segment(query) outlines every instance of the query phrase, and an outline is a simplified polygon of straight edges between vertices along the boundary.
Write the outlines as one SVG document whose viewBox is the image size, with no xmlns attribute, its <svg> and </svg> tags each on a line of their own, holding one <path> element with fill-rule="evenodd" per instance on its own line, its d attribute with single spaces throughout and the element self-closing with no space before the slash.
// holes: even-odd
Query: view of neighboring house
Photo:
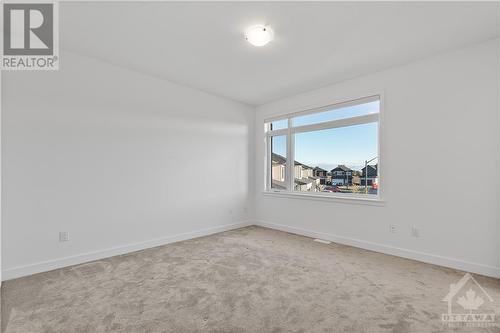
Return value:
<svg viewBox="0 0 500 333">
<path fill-rule="evenodd" d="M 313 176 L 318 177 L 320 180 L 320 184 L 325 185 L 326 185 L 328 178 L 328 171 L 317 166 L 314 168 L 313 169 Z"/>
<path fill-rule="evenodd" d="M 295 186 L 295 190 L 300 191 L 316 191 L 316 185 L 319 185 L 319 178 L 313 176 L 313 168 L 294 160 L 294 170 Z"/>
<path fill-rule="evenodd" d="M 295 188 L 293 188 L 297 191 L 314 191 L 313 187 L 315 182 L 314 181 L 313 179 L 303 178 L 299 179 L 295 179 Z"/>
<path fill-rule="evenodd" d="M 317 166 L 313 168 L 297 161 L 294 161 L 294 190 L 299 191 L 307 191 L 320 192 L 325 190 L 325 186 L 329 185 L 346 187 L 355 186 L 364 186 L 366 178 L 367 182 L 367 186 L 373 187 L 371 194 L 376 193 L 377 175 L 378 165 L 368 165 L 368 170 L 365 179 L 365 167 L 360 171 L 352 169 L 344 165 L 339 165 L 329 172 Z M 286 164 L 286 158 L 273 152 L 272 157 L 272 165 L 271 172 L 272 188 L 286 190 L 285 176 Z M 342 191 L 350 191 L 353 189 L 343 188 Z"/>
<path fill-rule="evenodd" d="M 297 179 L 312 177 L 313 175 L 313 168 L 297 161 L 295 161 L 294 164 L 294 177 Z"/>
<path fill-rule="evenodd" d="M 272 153 L 272 158 L 271 176 L 272 182 L 272 188 L 280 189 L 281 190 L 285 190 L 286 188 L 285 180 L 286 158 L 280 155 Z"/>
<path fill-rule="evenodd" d="M 351 185 L 352 183 L 353 172 L 355 171 L 344 165 L 338 165 L 337 167 L 331 170 L 332 176 L 332 185 Z"/>
<path fill-rule="evenodd" d="M 313 175 L 317 177 L 324 178 L 326 178 L 328 173 L 328 171 L 319 167 L 315 166 L 317 167 L 313 168 Z"/>
<path fill-rule="evenodd" d="M 361 180 L 360 184 L 364 186 L 365 184 L 365 178 L 367 186 L 371 186 L 378 183 L 378 164 L 374 165 L 367 165 L 368 171 L 366 171 L 366 168 L 362 168 L 361 179 Z"/>
<path fill-rule="evenodd" d="M 320 184 L 320 177 L 315 177 L 314 175 L 313 168 L 297 161 L 294 161 L 294 176 L 295 190 L 302 191 L 315 191 L 320 189 L 316 187 Z M 281 189 L 286 189 L 285 178 L 286 158 L 278 154 L 274 153 L 272 155 L 272 178 L 272 188 Z"/>
</svg>

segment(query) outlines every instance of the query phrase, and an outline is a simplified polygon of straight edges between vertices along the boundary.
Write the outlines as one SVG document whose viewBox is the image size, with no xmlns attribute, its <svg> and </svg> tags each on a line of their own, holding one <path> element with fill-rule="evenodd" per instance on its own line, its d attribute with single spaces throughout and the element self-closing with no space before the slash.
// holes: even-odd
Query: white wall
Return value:
<svg viewBox="0 0 500 333">
<path fill-rule="evenodd" d="M 262 224 L 290 231 L 329 239 L 370 249 L 500 277 L 499 183 L 499 62 L 498 39 L 391 69 L 285 99 L 259 107 L 256 116 L 256 217 Z M 385 105 L 382 116 L 381 150 L 382 198 L 387 202 L 382 206 L 375 206 L 279 197 L 264 195 L 264 160 L 263 121 L 267 117 L 329 104 L 351 98 L 364 96 L 377 91 L 384 91 Z M 421 238 L 413 238 L 410 234 L 412 224 L 420 229 Z M 396 234 L 389 233 L 389 223 L 399 226 Z M 410 180 L 412 188 L 405 186 Z"/>
<path fill-rule="evenodd" d="M 0 287 L 2 283 L 2 268 L 1 270 L 2 264 L 2 213 L 2 209 L 1 205 L 2 199 L 2 190 L 1 192 L 2 185 L 2 181 L 1 176 L 2 172 L 1 167 L 1 130 L 2 108 L 2 93 L 1 95 L 2 87 L 2 71 L 0 71 Z M 1 323 L 1 318 L 0 321 Z"/>
<path fill-rule="evenodd" d="M 23 275 L 225 229 L 250 219 L 253 209 L 253 172 L 249 172 L 249 159 L 253 154 L 253 108 L 192 89 L 186 88 L 92 59 L 62 52 L 60 71 L 46 72 L 5 72 L 2 79 L 2 175 L 3 181 L 2 244 L 4 280 Z M 58 231 L 70 231 L 70 242 L 58 242 Z"/>
<path fill-rule="evenodd" d="M 500 276 L 499 179 L 499 84 L 498 41 L 491 41 L 296 96 L 259 107 L 255 118 L 250 107 L 91 59 L 64 52 L 61 56 L 61 70 L 57 72 L 4 72 L 2 79 L 2 262 L 5 279 L 230 228 L 255 218 L 259 223 L 286 230 L 490 275 Z M 262 194 L 264 181 L 262 121 L 266 117 L 332 103 L 384 90 L 383 130 L 381 138 L 383 182 L 381 192 L 386 204 L 379 206 L 276 197 Z M 425 182 L 410 190 L 404 187 L 409 173 L 416 179 L 436 178 L 437 182 Z M 58 231 L 70 231 L 70 242 L 58 242 Z M 409 236 L 412 224 L 421 229 L 420 239 Z M 388 233 L 388 223 L 398 224 L 398 234 Z M 478 174 L 477 182 L 470 182 L 470 171 Z"/>
</svg>

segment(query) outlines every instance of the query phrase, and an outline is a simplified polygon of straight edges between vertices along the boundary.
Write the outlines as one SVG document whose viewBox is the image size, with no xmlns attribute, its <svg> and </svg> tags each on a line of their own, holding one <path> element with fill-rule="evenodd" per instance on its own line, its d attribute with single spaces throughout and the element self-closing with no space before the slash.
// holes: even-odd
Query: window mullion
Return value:
<svg viewBox="0 0 500 333">
<path fill-rule="evenodd" d="M 287 190 L 289 191 L 293 191 L 294 187 L 294 145 L 292 133 L 291 129 L 292 127 L 292 122 L 291 118 L 288 118 L 287 141 L 287 176 L 288 174 L 287 181 Z"/>
<path fill-rule="evenodd" d="M 274 130 L 266 132 L 266 135 L 269 136 L 277 136 L 286 135 L 288 133 L 288 129 L 280 129 L 278 130 Z"/>
<path fill-rule="evenodd" d="M 270 136 L 266 136 L 266 143 L 265 141 L 266 147 L 266 167 L 265 171 L 266 177 L 266 190 L 271 190 L 272 188 L 272 179 L 271 181 L 272 174 L 272 170 L 271 172 L 272 166 L 272 157 L 271 159 L 272 149 L 271 145 L 272 137 Z"/>
<path fill-rule="evenodd" d="M 319 107 L 293 112 L 288 113 L 286 116 L 292 118 L 311 114 L 324 112 L 325 111 L 331 111 L 352 106 L 373 102 L 381 99 L 379 93 L 371 96 L 361 98 L 357 98 L 346 102 L 341 102 Z M 275 117 L 271 117 L 264 120 L 265 122 L 269 122 L 286 119 L 283 116 L 277 116 Z"/>
<path fill-rule="evenodd" d="M 372 114 L 354 117 L 336 120 L 308 125 L 304 125 L 293 128 L 293 132 L 310 132 L 312 131 L 328 129 L 344 127 L 358 125 L 375 122 L 379 121 L 379 114 L 377 113 Z"/>
</svg>

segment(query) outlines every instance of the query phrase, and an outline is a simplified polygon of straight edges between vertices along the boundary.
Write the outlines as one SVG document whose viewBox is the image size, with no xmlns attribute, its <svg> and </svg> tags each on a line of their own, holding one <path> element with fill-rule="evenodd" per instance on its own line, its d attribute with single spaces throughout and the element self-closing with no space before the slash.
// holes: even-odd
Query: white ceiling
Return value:
<svg viewBox="0 0 500 333">
<path fill-rule="evenodd" d="M 60 48 L 105 60 L 112 63 L 249 104 L 257 105 L 407 62 L 454 48 L 499 36 L 499 3 L 495 2 L 318 2 L 314 3 L 298 2 L 233 2 L 203 3 L 159 2 L 62 2 L 60 9 Z M 275 30 L 275 40 L 263 48 L 253 47 L 243 39 L 243 30 L 254 23 L 267 23 Z"/>
</svg>

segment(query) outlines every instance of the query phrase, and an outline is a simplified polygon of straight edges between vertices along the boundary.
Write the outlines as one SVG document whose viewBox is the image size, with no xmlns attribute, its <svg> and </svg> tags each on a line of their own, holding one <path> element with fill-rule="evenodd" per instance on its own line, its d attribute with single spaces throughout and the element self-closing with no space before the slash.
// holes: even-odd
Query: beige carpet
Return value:
<svg viewBox="0 0 500 333">
<path fill-rule="evenodd" d="M 457 281 L 463 276 L 462 272 L 336 244 L 327 245 L 315 242 L 308 238 L 259 227 L 250 227 L 146 250 L 5 282 L 2 287 L 2 327 L 4 332 L 65 332 L 318 332 L 442 332 L 449 331 L 441 325 L 441 315 L 448 309 L 442 299 L 449 290 L 449 284 Z M 500 281 L 476 275 L 479 282 L 498 303 L 500 299 Z M 460 332 L 500 332 L 499 327 L 483 329 L 459 329 Z"/>
</svg>

